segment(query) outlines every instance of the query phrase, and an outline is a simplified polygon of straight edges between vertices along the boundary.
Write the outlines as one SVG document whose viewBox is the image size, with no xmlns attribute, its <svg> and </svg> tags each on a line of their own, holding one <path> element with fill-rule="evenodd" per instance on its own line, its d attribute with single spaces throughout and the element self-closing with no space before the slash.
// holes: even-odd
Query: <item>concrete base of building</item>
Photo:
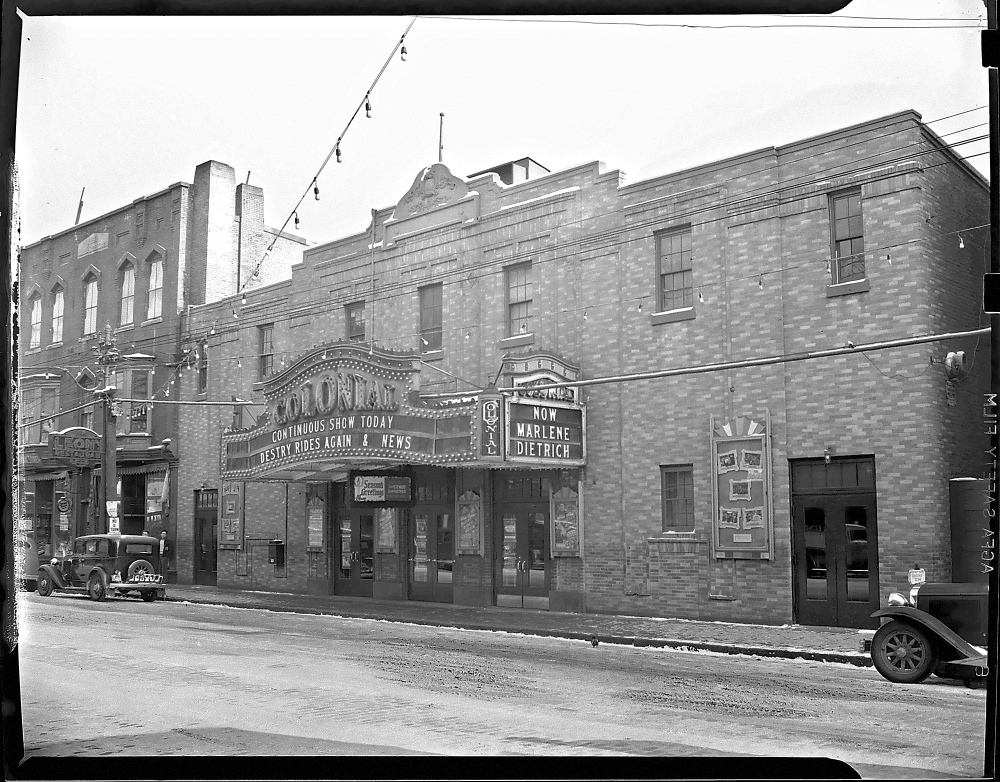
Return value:
<svg viewBox="0 0 1000 782">
<path fill-rule="evenodd" d="M 586 613 L 585 593 L 577 591 L 566 591 L 554 590 L 549 593 L 549 610 L 554 611 L 572 613 Z"/>
<path fill-rule="evenodd" d="M 387 582 L 375 581 L 373 584 L 373 598 L 379 600 L 404 600 L 405 596 L 402 582 Z"/>
<path fill-rule="evenodd" d="M 332 593 L 332 591 L 329 579 L 323 578 L 307 578 L 306 585 L 306 593 L 316 595 L 328 595 Z"/>
<path fill-rule="evenodd" d="M 493 600 L 492 589 L 489 587 L 479 586 L 469 587 L 455 585 L 453 595 L 453 601 L 456 605 L 460 605 L 480 607 L 489 607 L 493 605 Z"/>
</svg>

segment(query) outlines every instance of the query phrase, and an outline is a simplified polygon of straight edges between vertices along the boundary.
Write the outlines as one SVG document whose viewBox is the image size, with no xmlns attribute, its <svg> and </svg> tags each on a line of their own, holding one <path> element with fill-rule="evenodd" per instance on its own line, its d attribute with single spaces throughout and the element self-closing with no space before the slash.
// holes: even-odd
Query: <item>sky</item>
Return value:
<svg viewBox="0 0 1000 782">
<path fill-rule="evenodd" d="M 233 165 L 238 179 L 264 188 L 266 224 L 293 231 L 292 210 L 298 210 L 301 236 L 319 244 L 366 230 L 372 209 L 394 206 L 425 167 L 437 161 L 443 111 L 443 162 L 459 177 L 528 155 L 553 172 L 596 160 L 624 172 L 628 184 L 765 147 L 778 146 L 910 108 L 948 142 L 988 134 L 987 74 L 980 61 L 980 32 L 987 24 L 981 0 L 856 0 L 833 16 L 752 16 L 410 17 L 27 17 L 23 19 L 16 144 L 21 246 L 73 227 L 83 188 L 82 223 L 181 181 L 192 182 L 196 165 L 212 159 Z M 987 177 L 988 143 L 981 140 L 956 149 Z M 323 163 L 341 135 L 342 162 Z M 393 53 L 409 24 L 406 61 Z M 364 115 L 364 96 L 387 63 L 370 97 L 372 117 Z M 321 197 L 314 199 L 311 184 L 317 173 Z"/>
</svg>

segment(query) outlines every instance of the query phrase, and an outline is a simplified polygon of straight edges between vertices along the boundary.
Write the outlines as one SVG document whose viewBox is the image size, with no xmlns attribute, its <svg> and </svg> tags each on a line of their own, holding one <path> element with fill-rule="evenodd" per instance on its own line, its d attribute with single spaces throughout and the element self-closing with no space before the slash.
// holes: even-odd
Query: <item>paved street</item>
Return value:
<svg viewBox="0 0 1000 782">
<path fill-rule="evenodd" d="M 836 663 L 685 652 L 511 634 L 173 602 L 146 604 L 136 599 L 113 599 L 99 605 L 79 596 L 22 594 L 20 664 L 26 756 L 197 755 L 372 755 L 427 754 L 490 756 L 780 756 L 837 758 L 869 778 L 977 776 L 982 772 L 985 693 L 937 679 L 912 687 L 889 684 L 872 669 Z"/>
</svg>

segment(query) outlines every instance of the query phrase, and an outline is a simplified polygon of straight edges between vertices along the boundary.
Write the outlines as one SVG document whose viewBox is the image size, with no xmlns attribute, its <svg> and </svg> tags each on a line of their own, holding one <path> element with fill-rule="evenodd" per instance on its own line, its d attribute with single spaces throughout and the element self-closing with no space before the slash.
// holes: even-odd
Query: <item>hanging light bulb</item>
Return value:
<svg viewBox="0 0 1000 782">
<path fill-rule="evenodd" d="M 889 265 L 892 265 L 891 254 L 887 253 L 887 260 Z"/>
<path fill-rule="evenodd" d="M 638 312 L 641 313 L 642 311 L 642 302 L 640 301 L 638 305 Z"/>
<path fill-rule="evenodd" d="M 401 61 L 406 61 L 407 50 L 405 46 L 405 45 L 401 47 L 400 53 L 401 57 Z"/>
<path fill-rule="evenodd" d="M 831 260 L 827 258 L 826 267 L 826 273 L 829 274 L 831 273 Z"/>
<path fill-rule="evenodd" d="M 339 142 L 338 144 L 335 148 L 336 159 L 338 163 L 342 162 L 341 152 L 339 146 Z"/>
<path fill-rule="evenodd" d="M 238 368 L 242 368 L 242 365 L 241 360 L 239 357 L 237 360 L 237 364 Z"/>
<path fill-rule="evenodd" d="M 583 315 L 584 322 L 585 321 L 586 321 L 588 317 L 588 312 L 586 308 Z"/>
<path fill-rule="evenodd" d="M 367 95 L 366 96 L 365 104 L 366 116 L 371 119 L 371 107 L 370 102 Z"/>
<path fill-rule="evenodd" d="M 759 289 L 763 290 L 763 275 L 761 275 L 758 281 L 758 283 Z"/>
<path fill-rule="evenodd" d="M 702 292 L 699 291 L 698 298 L 700 303 L 704 303 L 704 300 Z"/>
<path fill-rule="evenodd" d="M 320 200 L 318 184 L 317 185 L 314 180 L 314 196 L 316 201 Z"/>
<path fill-rule="evenodd" d="M 210 331 L 210 335 L 215 335 L 216 331 L 215 330 L 215 326 L 214 323 Z"/>
<path fill-rule="evenodd" d="M 960 249 L 964 249 L 964 242 L 963 238 L 960 233 L 959 236 L 960 240 L 959 247 Z"/>
<path fill-rule="evenodd" d="M 293 212 L 294 216 L 294 225 L 297 231 L 299 228 L 300 220 L 297 214 L 297 210 L 296 212 Z M 254 275 L 255 277 L 256 275 L 256 271 Z"/>
</svg>

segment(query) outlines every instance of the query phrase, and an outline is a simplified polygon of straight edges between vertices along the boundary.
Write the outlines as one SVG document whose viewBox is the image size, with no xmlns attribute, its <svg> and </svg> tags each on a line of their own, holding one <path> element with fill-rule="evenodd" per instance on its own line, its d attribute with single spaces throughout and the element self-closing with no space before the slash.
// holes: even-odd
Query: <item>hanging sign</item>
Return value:
<svg viewBox="0 0 1000 782">
<path fill-rule="evenodd" d="M 585 428 L 585 409 L 581 406 L 571 403 L 542 400 L 527 400 L 506 398 L 505 403 L 506 443 L 506 457 L 508 461 L 555 466 L 583 466 L 585 462 L 584 434 Z"/>
<path fill-rule="evenodd" d="M 48 437 L 48 448 L 50 457 L 80 467 L 90 466 L 100 462 L 103 454 L 103 441 L 101 435 L 94 431 L 83 427 L 72 427 L 58 432 L 49 432 Z"/>
<path fill-rule="evenodd" d="M 773 555 L 773 525 L 771 509 L 771 481 L 768 448 L 769 414 L 763 423 L 743 416 L 719 426 L 711 419 L 712 435 L 713 503 L 714 510 L 713 529 L 713 547 L 716 558 L 751 559 L 771 559 Z"/>
<path fill-rule="evenodd" d="M 411 480 L 408 476 L 369 474 L 352 474 L 353 500 L 359 503 L 409 503 L 412 499 Z"/>
</svg>

